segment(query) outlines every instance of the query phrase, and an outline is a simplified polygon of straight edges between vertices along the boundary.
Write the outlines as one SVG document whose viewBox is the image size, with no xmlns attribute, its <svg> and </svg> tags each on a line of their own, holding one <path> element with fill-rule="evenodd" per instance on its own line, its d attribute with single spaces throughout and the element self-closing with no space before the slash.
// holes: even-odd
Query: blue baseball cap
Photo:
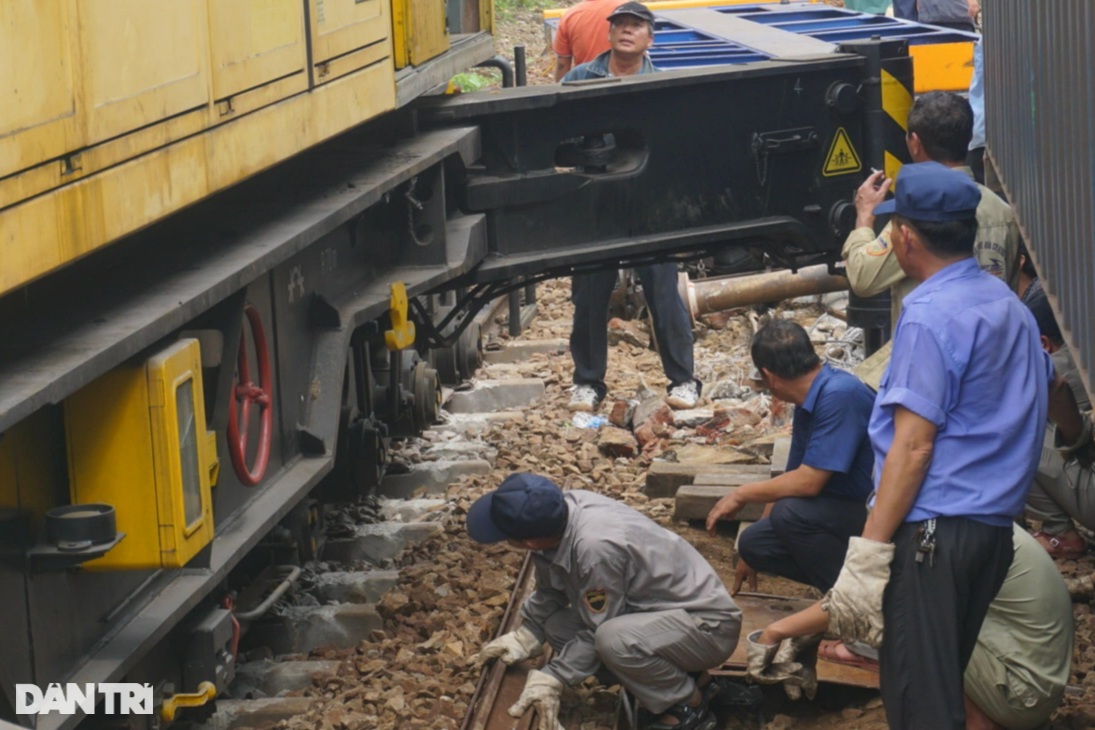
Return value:
<svg viewBox="0 0 1095 730">
<path fill-rule="evenodd" d="M 894 197 L 878 205 L 873 211 L 875 215 L 896 214 L 914 221 L 943 222 L 974 218 L 982 195 L 976 183 L 965 174 L 936 162 L 923 162 L 904 165 L 897 177 Z"/>
<path fill-rule="evenodd" d="M 561 535 L 565 531 L 568 511 L 562 490 L 554 483 L 545 477 L 529 473 L 517 473 L 507 477 L 497 489 L 479 498 L 471 507 L 467 516 L 467 527 L 469 536 L 478 543 L 489 544 L 511 539 L 526 539 Z"/>
</svg>

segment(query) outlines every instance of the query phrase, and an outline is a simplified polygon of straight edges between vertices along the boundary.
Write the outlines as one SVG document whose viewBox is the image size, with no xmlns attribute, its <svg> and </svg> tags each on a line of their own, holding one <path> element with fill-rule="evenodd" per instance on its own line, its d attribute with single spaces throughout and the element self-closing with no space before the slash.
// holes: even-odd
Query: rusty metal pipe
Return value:
<svg viewBox="0 0 1095 730">
<path fill-rule="evenodd" d="M 744 276 L 734 276 L 690 281 L 683 274 L 681 279 L 682 295 L 693 317 L 708 313 L 761 303 L 772 302 L 803 296 L 848 290 L 848 281 L 846 277 L 830 274 L 826 264 L 801 268 L 797 273 L 784 270 Z"/>
</svg>

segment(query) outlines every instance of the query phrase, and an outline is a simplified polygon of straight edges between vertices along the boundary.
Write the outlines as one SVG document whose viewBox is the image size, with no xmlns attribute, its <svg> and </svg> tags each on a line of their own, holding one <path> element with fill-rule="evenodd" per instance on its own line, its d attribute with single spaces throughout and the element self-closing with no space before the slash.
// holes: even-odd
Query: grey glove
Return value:
<svg viewBox="0 0 1095 730">
<path fill-rule="evenodd" d="M 817 647 L 823 635 L 818 634 L 802 637 L 793 637 L 772 645 L 758 643 L 762 632 L 758 630 L 747 636 L 747 676 L 762 684 L 782 684 L 789 699 L 798 700 L 804 695 L 812 700 L 816 694 L 817 682 L 816 668 Z"/>
<path fill-rule="evenodd" d="M 534 669 L 529 672 L 524 689 L 517 702 L 508 709 L 508 715 L 519 719 L 531 707 L 535 707 L 538 719 L 537 730 L 566 730 L 558 720 L 558 715 L 563 684 L 553 676 Z"/>
<path fill-rule="evenodd" d="M 758 642 L 763 630 L 757 630 L 747 635 L 747 676 L 760 684 L 775 684 L 781 682 L 786 677 L 780 676 L 772 666 L 776 655 L 780 648 L 780 644 L 763 644 Z"/>
<path fill-rule="evenodd" d="M 481 664 L 495 658 L 500 659 L 503 664 L 508 665 L 530 658 L 538 656 L 542 653 L 542 642 L 527 628 L 523 626 L 514 631 L 503 635 L 486 644 L 481 650 L 478 656 L 478 660 Z"/>
<path fill-rule="evenodd" d="M 778 667 L 780 674 L 786 675 L 783 684 L 784 691 L 791 700 L 797 701 L 805 695 L 808 700 L 814 700 L 818 683 L 816 669 L 819 645 L 824 634 L 817 634 L 785 639 L 780 645 L 773 662 L 773 667 Z"/>
<path fill-rule="evenodd" d="M 873 647 L 880 647 L 883 639 L 883 623 L 882 606 L 883 594 L 890 576 L 890 567 L 894 554 L 894 545 L 858 537 L 851 537 L 844 564 L 836 582 L 823 599 L 821 608 L 830 615 L 829 633 L 837 635 L 846 641 L 862 641 Z"/>
</svg>

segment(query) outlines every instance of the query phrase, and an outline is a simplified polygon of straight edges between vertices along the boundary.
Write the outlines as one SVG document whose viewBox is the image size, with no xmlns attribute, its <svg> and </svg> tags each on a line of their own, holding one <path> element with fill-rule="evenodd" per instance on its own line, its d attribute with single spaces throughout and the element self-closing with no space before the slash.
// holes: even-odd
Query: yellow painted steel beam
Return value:
<svg viewBox="0 0 1095 730">
<path fill-rule="evenodd" d="M 227 124 L 174 141 L 164 147 L 0 211 L 0 294 L 6 293 L 90 253 L 173 212 L 240 181 L 311 146 L 397 106 L 394 72 L 389 58 L 383 58 L 374 65 L 263 108 Z"/>
</svg>

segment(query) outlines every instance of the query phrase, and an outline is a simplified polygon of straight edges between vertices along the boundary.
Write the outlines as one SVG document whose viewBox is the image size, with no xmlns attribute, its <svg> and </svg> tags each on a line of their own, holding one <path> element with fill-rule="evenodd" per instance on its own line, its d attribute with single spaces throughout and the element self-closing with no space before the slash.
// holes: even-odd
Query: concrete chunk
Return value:
<svg viewBox="0 0 1095 730">
<path fill-rule="evenodd" d="M 375 564 L 394 558 L 407 547 L 421 542 L 430 537 L 443 531 L 442 524 L 429 522 L 399 523 L 380 523 L 359 525 L 355 527 L 356 536 L 351 538 L 329 540 L 324 547 L 324 559 L 348 563 L 364 561 Z"/>
<path fill-rule="evenodd" d="M 216 711 L 211 718 L 204 723 L 194 726 L 202 730 L 242 730 L 246 728 L 262 729 L 271 728 L 281 722 L 303 714 L 310 710 L 316 700 L 311 698 L 297 697 L 245 700 L 226 700 L 218 699 L 216 703 Z"/>
<path fill-rule="evenodd" d="M 234 696 L 274 697 L 282 693 L 303 690 L 312 686 L 315 675 L 336 675 L 340 665 L 340 661 L 326 660 L 276 662 L 268 659 L 244 663 L 237 668 L 233 692 Z"/>
<path fill-rule="evenodd" d="M 767 476 L 771 467 L 767 465 L 737 464 L 694 464 L 667 462 L 654 462 L 648 470 L 643 492 L 650 498 L 673 498 L 680 486 L 692 483 L 698 474 L 746 474 Z"/>
<path fill-rule="evenodd" d="M 711 408 L 699 408 L 673 411 L 673 425 L 679 428 L 693 428 L 707 422 L 711 421 L 715 416 L 715 411 Z"/>
<path fill-rule="evenodd" d="M 455 392 L 445 406 L 446 410 L 455 413 L 478 413 L 520 408 L 530 405 L 542 396 L 545 390 L 544 382 L 536 377 L 504 380 L 479 380 L 471 390 Z"/>
<path fill-rule="evenodd" d="M 501 350 L 484 352 L 483 357 L 484 362 L 491 363 L 512 363 L 526 360 L 536 354 L 563 354 L 567 349 L 570 343 L 565 339 L 550 339 L 533 341 L 509 341 Z"/>
<path fill-rule="evenodd" d="M 698 473 L 693 480 L 692 485 L 697 486 L 726 487 L 734 487 L 769 480 L 769 475 L 761 473 Z"/>
<path fill-rule="evenodd" d="M 674 519 L 705 519 L 710 511 L 720 499 L 736 490 L 738 487 L 684 485 L 679 488 L 676 494 L 674 515 Z M 765 505 L 755 503 L 745 505 L 737 514 L 734 521 L 755 521 L 761 517 Z"/>
<path fill-rule="evenodd" d="M 411 499 L 405 500 L 397 499 L 395 500 L 382 500 L 380 510 L 382 518 L 389 521 L 402 522 L 407 523 L 421 521 L 421 517 L 443 510 L 449 503 L 443 499 Z"/>
<path fill-rule="evenodd" d="M 385 593 L 398 583 L 399 571 L 373 570 L 368 571 L 333 572 L 317 576 L 315 590 L 319 600 L 325 603 L 377 603 Z"/>
<path fill-rule="evenodd" d="M 290 607 L 287 612 L 291 628 L 290 635 L 293 645 L 281 653 L 308 653 L 324 647 L 347 648 L 355 646 L 372 632 L 383 628 L 383 620 L 374 605 L 348 603 L 316 607 Z M 270 647 L 276 651 L 279 647 Z"/>
<path fill-rule="evenodd" d="M 409 473 L 386 475 L 378 488 L 378 493 L 382 496 L 398 499 L 408 499 L 420 490 L 426 494 L 444 494 L 448 486 L 465 476 L 490 473 L 492 467 L 488 461 L 481 459 L 468 459 L 466 460 L 442 460 L 426 462 L 412 465 Z"/>
<path fill-rule="evenodd" d="M 781 475 L 785 473 L 788 460 L 791 443 L 791 436 L 782 436 L 774 440 L 771 460 L 770 475 L 773 477 Z"/>
<path fill-rule="evenodd" d="M 443 432 L 453 432 L 463 434 L 478 434 L 496 425 L 514 422 L 521 422 L 525 420 L 525 414 L 521 411 L 499 411 L 487 413 L 453 413 L 442 423 L 436 424 L 431 430 Z"/>
</svg>

